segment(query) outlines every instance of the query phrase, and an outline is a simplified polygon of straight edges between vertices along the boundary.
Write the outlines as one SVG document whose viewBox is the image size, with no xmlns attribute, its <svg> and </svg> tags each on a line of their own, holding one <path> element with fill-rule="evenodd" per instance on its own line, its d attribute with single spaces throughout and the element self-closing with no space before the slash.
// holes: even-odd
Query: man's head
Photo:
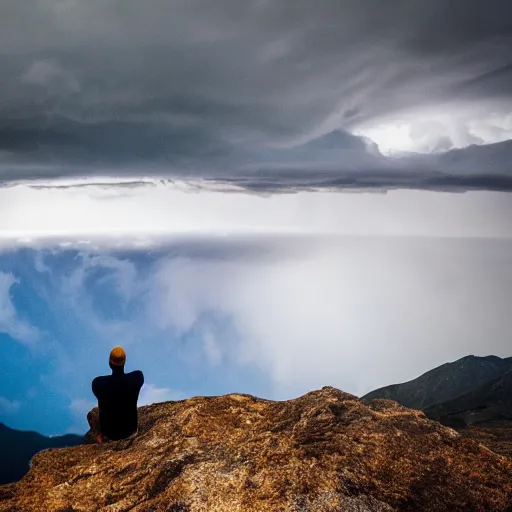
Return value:
<svg viewBox="0 0 512 512">
<path fill-rule="evenodd" d="M 126 354 L 123 348 L 118 345 L 111 350 L 109 360 L 109 364 L 112 369 L 116 368 L 120 368 L 124 367 L 126 359 Z"/>
</svg>

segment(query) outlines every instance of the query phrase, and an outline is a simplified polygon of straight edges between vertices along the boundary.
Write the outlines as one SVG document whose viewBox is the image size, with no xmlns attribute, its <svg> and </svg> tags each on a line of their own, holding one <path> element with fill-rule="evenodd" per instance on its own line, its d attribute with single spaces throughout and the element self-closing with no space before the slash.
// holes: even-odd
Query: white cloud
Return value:
<svg viewBox="0 0 512 512">
<path fill-rule="evenodd" d="M 92 400 L 81 398 L 75 398 L 70 401 L 69 407 L 72 417 L 71 423 L 67 429 L 59 435 L 70 434 L 84 434 L 89 428 L 87 420 L 87 414 L 92 408 L 97 406 L 97 402 Z"/>
<path fill-rule="evenodd" d="M 0 396 L 0 410 L 4 413 L 8 414 L 12 414 L 18 411 L 21 406 L 20 402 L 16 400 L 11 400 L 7 399 L 4 397 Z"/>
<path fill-rule="evenodd" d="M 74 415 L 79 416 L 80 418 L 84 417 L 85 418 L 88 412 L 98 404 L 95 401 L 81 398 L 72 399 L 69 407 L 71 411 Z"/>
<path fill-rule="evenodd" d="M 44 87 L 49 94 L 59 95 L 76 93 L 80 91 L 80 85 L 71 72 L 65 70 L 56 60 L 39 60 L 32 63 L 22 76 L 21 79 L 25 83 Z"/>
<path fill-rule="evenodd" d="M 38 337 L 38 333 L 37 329 L 21 318 L 19 316 L 15 308 L 10 294 L 12 286 L 19 282 L 12 274 L 0 272 L 0 331 L 19 341 L 29 343 L 36 341 Z"/>
<path fill-rule="evenodd" d="M 463 148 L 473 144 L 482 145 L 500 142 L 512 139 L 512 111 L 503 105 L 491 102 L 479 102 L 478 104 L 446 105 L 441 104 L 431 107 L 416 109 L 409 109 L 405 112 L 399 112 L 390 117 L 370 121 L 354 129 L 355 134 L 365 136 L 376 142 L 381 152 L 386 155 L 399 154 L 403 152 L 426 153 L 441 152 L 456 148 Z"/>
<path fill-rule="evenodd" d="M 187 395 L 180 391 L 167 388 L 160 388 L 153 384 L 149 383 L 145 383 L 142 388 L 139 397 L 138 404 L 139 408 L 141 406 L 168 401 L 173 401 L 185 399 Z"/>
<path fill-rule="evenodd" d="M 97 283 L 106 282 L 116 290 L 120 297 L 124 300 L 128 300 L 136 286 L 137 271 L 133 263 L 125 259 L 121 259 L 110 256 L 106 254 L 89 254 L 83 251 L 80 255 L 80 262 L 74 269 L 72 273 L 64 282 L 64 290 L 71 298 L 80 299 L 80 295 L 85 292 L 85 281 L 89 273 L 95 269 L 101 268 L 110 270 L 111 272 L 97 280 Z"/>
<path fill-rule="evenodd" d="M 506 342 L 511 327 L 512 279 L 508 270 L 512 262 L 510 242 L 429 239 L 349 238 L 311 239 L 291 246 L 287 254 L 279 254 L 267 260 L 233 259 L 224 261 L 184 258 L 170 258 L 161 262 L 154 275 L 151 322 L 163 329 L 175 329 L 185 332 L 198 328 L 205 313 L 213 311 L 231 320 L 236 327 L 236 340 L 218 337 L 215 354 L 231 353 L 233 364 L 253 363 L 268 374 L 276 397 L 290 396 L 329 384 L 360 395 L 378 386 L 412 378 L 433 367 L 469 354 L 510 356 L 510 348 Z M 209 351 L 207 339 L 203 350 Z"/>
<path fill-rule="evenodd" d="M 97 332 L 98 336 L 104 339 L 115 339 L 122 338 L 124 345 L 129 346 L 138 335 L 133 328 L 133 318 L 106 318 L 95 310 L 93 302 L 98 289 L 91 289 L 88 285 L 94 280 L 95 286 L 106 285 L 110 291 L 114 292 L 122 310 L 142 291 L 141 284 L 137 279 L 137 270 L 134 264 L 127 259 L 121 259 L 102 253 L 91 253 L 84 251 L 84 244 L 78 243 L 75 247 L 82 250 L 76 259 L 76 264 L 70 272 L 59 276 L 58 291 L 66 299 L 68 306 L 73 307 L 79 315 L 81 321 Z M 99 276 L 93 274 L 97 269 L 109 271 Z M 87 246 L 90 251 L 95 251 L 94 247 Z"/>
<path fill-rule="evenodd" d="M 35 189 L 22 185 L 0 189 L 0 246 L 40 245 L 49 240 L 70 243 L 69 238 L 86 249 L 103 237 L 110 246 L 126 244 L 127 237 L 143 243 L 151 243 L 150 238 L 176 236 L 273 233 L 322 234 L 512 237 L 512 224 L 508 220 L 512 215 L 512 202 L 509 194 L 495 192 L 470 192 L 463 194 L 438 193 L 417 191 L 393 191 L 385 194 L 367 193 L 304 192 L 263 197 L 244 193 L 223 193 L 205 189 L 198 194 L 181 184 L 142 184 L 127 188 L 115 183 L 110 186 L 104 185 L 51 189 Z M 117 191 L 121 194 L 114 199 L 110 196 Z M 111 195 L 105 200 L 104 193 Z"/>
<path fill-rule="evenodd" d="M 221 345 L 215 333 L 210 330 L 206 330 L 202 333 L 203 345 L 204 351 L 208 360 L 212 366 L 217 366 L 222 363 L 223 356 L 222 352 Z"/>
</svg>

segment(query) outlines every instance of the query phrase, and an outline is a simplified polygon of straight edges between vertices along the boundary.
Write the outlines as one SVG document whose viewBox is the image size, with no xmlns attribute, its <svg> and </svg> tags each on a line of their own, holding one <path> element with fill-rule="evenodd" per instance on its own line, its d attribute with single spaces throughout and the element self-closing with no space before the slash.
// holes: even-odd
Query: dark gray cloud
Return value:
<svg viewBox="0 0 512 512">
<path fill-rule="evenodd" d="M 251 190 L 281 191 L 289 187 L 393 187 L 448 189 L 511 189 L 510 145 L 459 149 L 443 155 L 411 156 L 389 159 L 364 139 L 351 134 L 359 125 L 382 121 L 396 113 L 433 108 L 449 111 L 490 102 L 503 117 L 512 112 L 512 5 L 508 0 L 474 1 L 376 1 L 336 0 L 268 2 L 177 0 L 79 2 L 75 0 L 3 0 L 0 13 L 0 180 L 77 175 L 159 174 L 166 176 L 203 176 L 245 184 Z M 452 149 L 454 135 L 438 139 L 437 149 Z"/>
</svg>

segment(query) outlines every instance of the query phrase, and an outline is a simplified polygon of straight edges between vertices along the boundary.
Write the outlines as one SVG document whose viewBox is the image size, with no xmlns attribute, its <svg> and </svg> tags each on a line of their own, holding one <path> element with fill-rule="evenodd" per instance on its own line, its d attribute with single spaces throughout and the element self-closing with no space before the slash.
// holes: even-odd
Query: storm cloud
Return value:
<svg viewBox="0 0 512 512">
<path fill-rule="evenodd" d="M 0 10 L 0 178 L 3 183 L 26 179 L 78 176 L 145 176 L 208 178 L 261 193 L 316 188 L 406 188 L 447 190 L 511 190 L 512 118 L 512 5 L 506 0 L 393 2 L 336 0 L 267 2 L 208 1 L 116 0 L 81 2 L 74 0 L 3 0 Z M 389 156 L 386 146 L 399 153 Z"/>
</svg>

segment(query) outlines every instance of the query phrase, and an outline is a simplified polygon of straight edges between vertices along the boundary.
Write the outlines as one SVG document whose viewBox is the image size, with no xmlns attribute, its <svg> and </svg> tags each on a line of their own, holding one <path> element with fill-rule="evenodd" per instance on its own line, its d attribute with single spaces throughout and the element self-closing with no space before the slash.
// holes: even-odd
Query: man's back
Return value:
<svg viewBox="0 0 512 512">
<path fill-rule="evenodd" d="M 113 440 L 120 439 L 127 437 L 134 433 L 137 429 L 138 416 L 137 413 L 137 402 L 139 393 L 144 381 L 144 377 L 141 371 L 135 371 L 125 374 L 123 369 L 118 371 L 114 371 L 112 375 L 98 377 L 93 380 L 92 385 L 92 390 L 98 400 L 100 425 L 102 434 Z"/>
</svg>

